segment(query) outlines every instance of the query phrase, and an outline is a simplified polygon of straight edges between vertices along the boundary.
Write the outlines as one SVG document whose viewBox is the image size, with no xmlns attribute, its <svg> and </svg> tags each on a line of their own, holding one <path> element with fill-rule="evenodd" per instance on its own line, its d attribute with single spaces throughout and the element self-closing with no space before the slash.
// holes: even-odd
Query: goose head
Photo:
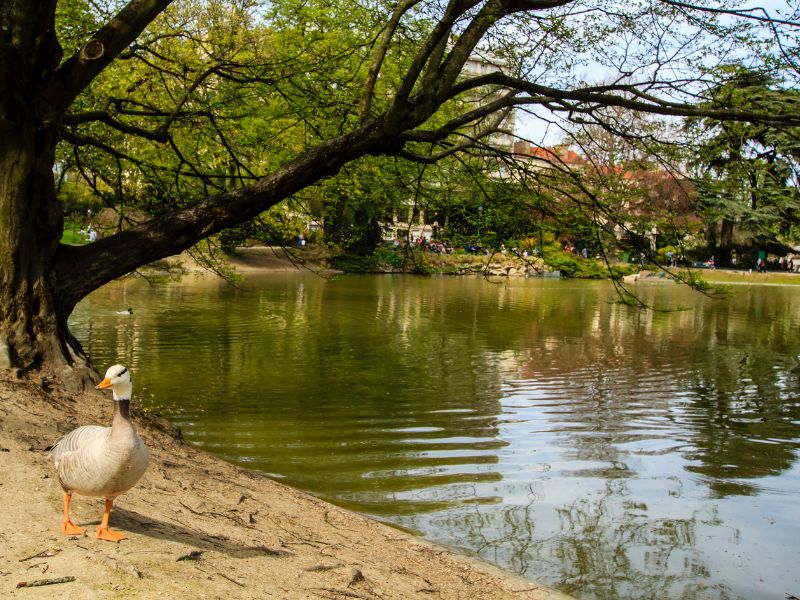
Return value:
<svg viewBox="0 0 800 600">
<path fill-rule="evenodd" d="M 104 389 L 111 388 L 113 393 L 114 400 L 129 400 L 131 396 L 132 387 L 129 369 L 122 365 L 115 365 L 108 368 L 103 379 L 96 387 L 96 389 Z"/>
</svg>

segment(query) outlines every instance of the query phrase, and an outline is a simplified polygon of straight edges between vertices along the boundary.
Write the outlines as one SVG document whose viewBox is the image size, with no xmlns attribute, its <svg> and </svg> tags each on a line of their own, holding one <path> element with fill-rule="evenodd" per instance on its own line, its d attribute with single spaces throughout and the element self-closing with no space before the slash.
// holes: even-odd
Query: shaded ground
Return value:
<svg viewBox="0 0 800 600">
<path fill-rule="evenodd" d="M 151 453 L 151 463 L 140 484 L 117 500 L 110 524 L 129 537 L 118 544 L 96 540 L 93 535 L 69 538 L 59 533 L 63 497 L 45 449 L 60 435 L 81 424 L 110 422 L 111 400 L 96 393 L 45 392 L 48 383 L 21 381 L 3 375 L 0 379 L 0 551 L 0 594 L 7 598 L 137 598 L 171 598 L 390 599 L 421 598 L 471 600 L 565 600 L 565 596 L 428 543 L 222 461 L 180 442 L 170 424 L 134 412 L 134 420 Z M 102 500 L 74 496 L 72 519 L 92 533 L 102 513 Z M 73 581 L 38 587 L 17 588 L 18 582 L 75 577 Z"/>
</svg>

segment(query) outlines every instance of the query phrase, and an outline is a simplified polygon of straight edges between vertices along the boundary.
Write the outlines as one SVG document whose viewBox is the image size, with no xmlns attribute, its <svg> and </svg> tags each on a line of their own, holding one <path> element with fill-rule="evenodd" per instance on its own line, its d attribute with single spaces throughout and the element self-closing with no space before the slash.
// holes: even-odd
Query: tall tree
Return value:
<svg viewBox="0 0 800 600">
<path fill-rule="evenodd" d="M 800 241 L 800 131 L 796 128 L 776 128 L 764 123 L 734 122 L 721 122 L 704 119 L 690 119 L 688 128 L 695 139 L 692 164 L 698 172 L 696 178 L 700 195 L 699 211 L 708 221 L 711 241 L 718 246 L 718 255 L 723 264 L 730 260 L 734 230 L 737 226 L 757 244 L 776 244 Z M 712 91 L 714 103 L 727 104 L 733 96 L 742 104 L 764 111 L 794 109 L 800 104 L 800 95 L 796 90 L 784 88 L 773 74 L 730 66 L 726 71 L 732 73 L 733 79 L 722 84 Z"/>
<path fill-rule="evenodd" d="M 615 106 L 650 113 L 800 126 L 796 111 L 774 113 L 733 106 L 699 106 L 709 85 L 696 65 L 745 52 L 794 77 L 796 18 L 772 18 L 762 9 L 738 9 L 734 2 L 647 0 L 609 3 L 605 0 L 370 0 L 365 2 L 172 0 L 0 0 L 0 367 L 54 373 L 77 386 L 91 371 L 91 365 L 66 323 L 75 304 L 97 287 L 156 259 L 172 255 L 225 228 L 243 222 L 364 156 L 386 154 L 427 162 L 482 143 L 481 127 L 497 127 L 490 114 L 515 106 L 565 117 L 603 120 L 602 106 Z M 62 207 L 54 187 L 54 168 L 58 156 L 91 157 L 91 153 L 111 157 L 95 168 L 115 166 L 113 190 L 130 182 L 129 195 L 152 195 L 150 218 L 86 246 L 61 245 Z M 467 77 L 461 75 L 464 65 L 477 49 L 494 53 L 508 66 Z M 621 77 L 603 85 L 581 82 L 576 67 L 589 59 Z M 485 102 L 478 106 L 462 100 L 486 89 Z M 213 153 L 200 143 L 203 136 L 215 143 Z M 306 135 L 280 136 L 289 129 Z"/>
</svg>

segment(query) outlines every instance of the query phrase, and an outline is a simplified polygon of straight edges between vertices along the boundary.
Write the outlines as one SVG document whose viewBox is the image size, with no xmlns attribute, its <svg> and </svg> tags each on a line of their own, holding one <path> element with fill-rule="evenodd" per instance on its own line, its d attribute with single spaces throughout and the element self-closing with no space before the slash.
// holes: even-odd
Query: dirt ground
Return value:
<svg viewBox="0 0 800 600">
<path fill-rule="evenodd" d="M 299 271 L 308 270 L 314 272 L 322 271 L 323 269 L 316 259 L 317 255 L 313 252 L 305 249 L 301 251 L 293 248 L 284 249 L 277 247 L 242 247 L 237 249 L 235 255 L 227 257 L 229 264 L 240 274 L 265 271 L 279 272 L 288 271 Z"/>
<path fill-rule="evenodd" d="M 116 501 L 110 525 L 129 537 L 118 544 L 99 540 L 92 536 L 103 511 L 103 500 L 73 496 L 72 520 L 88 530 L 82 537 L 64 537 L 59 531 L 63 495 L 48 458 L 47 447 L 63 433 L 86 423 L 110 424 L 112 400 L 98 392 L 70 393 L 54 388 L 48 381 L 28 381 L 0 375 L 0 593 L 5 598 L 93 599 L 97 598 L 364 599 L 565 600 L 567 596 L 511 576 L 495 568 L 454 553 L 212 457 L 181 442 L 170 423 L 147 417 L 137 410 L 134 390 L 134 421 L 152 455 L 149 469 L 137 486 Z M 17 587 L 20 582 L 60 581 L 63 577 L 75 579 L 41 586 Z"/>
</svg>

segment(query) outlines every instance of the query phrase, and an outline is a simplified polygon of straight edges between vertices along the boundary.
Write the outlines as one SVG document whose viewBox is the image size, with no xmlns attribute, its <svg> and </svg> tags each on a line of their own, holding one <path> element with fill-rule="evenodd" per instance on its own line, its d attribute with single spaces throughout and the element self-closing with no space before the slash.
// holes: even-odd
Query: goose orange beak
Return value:
<svg viewBox="0 0 800 600">
<path fill-rule="evenodd" d="M 96 389 L 106 389 L 112 387 L 112 384 L 110 378 L 104 378 L 96 387 Z"/>
</svg>

